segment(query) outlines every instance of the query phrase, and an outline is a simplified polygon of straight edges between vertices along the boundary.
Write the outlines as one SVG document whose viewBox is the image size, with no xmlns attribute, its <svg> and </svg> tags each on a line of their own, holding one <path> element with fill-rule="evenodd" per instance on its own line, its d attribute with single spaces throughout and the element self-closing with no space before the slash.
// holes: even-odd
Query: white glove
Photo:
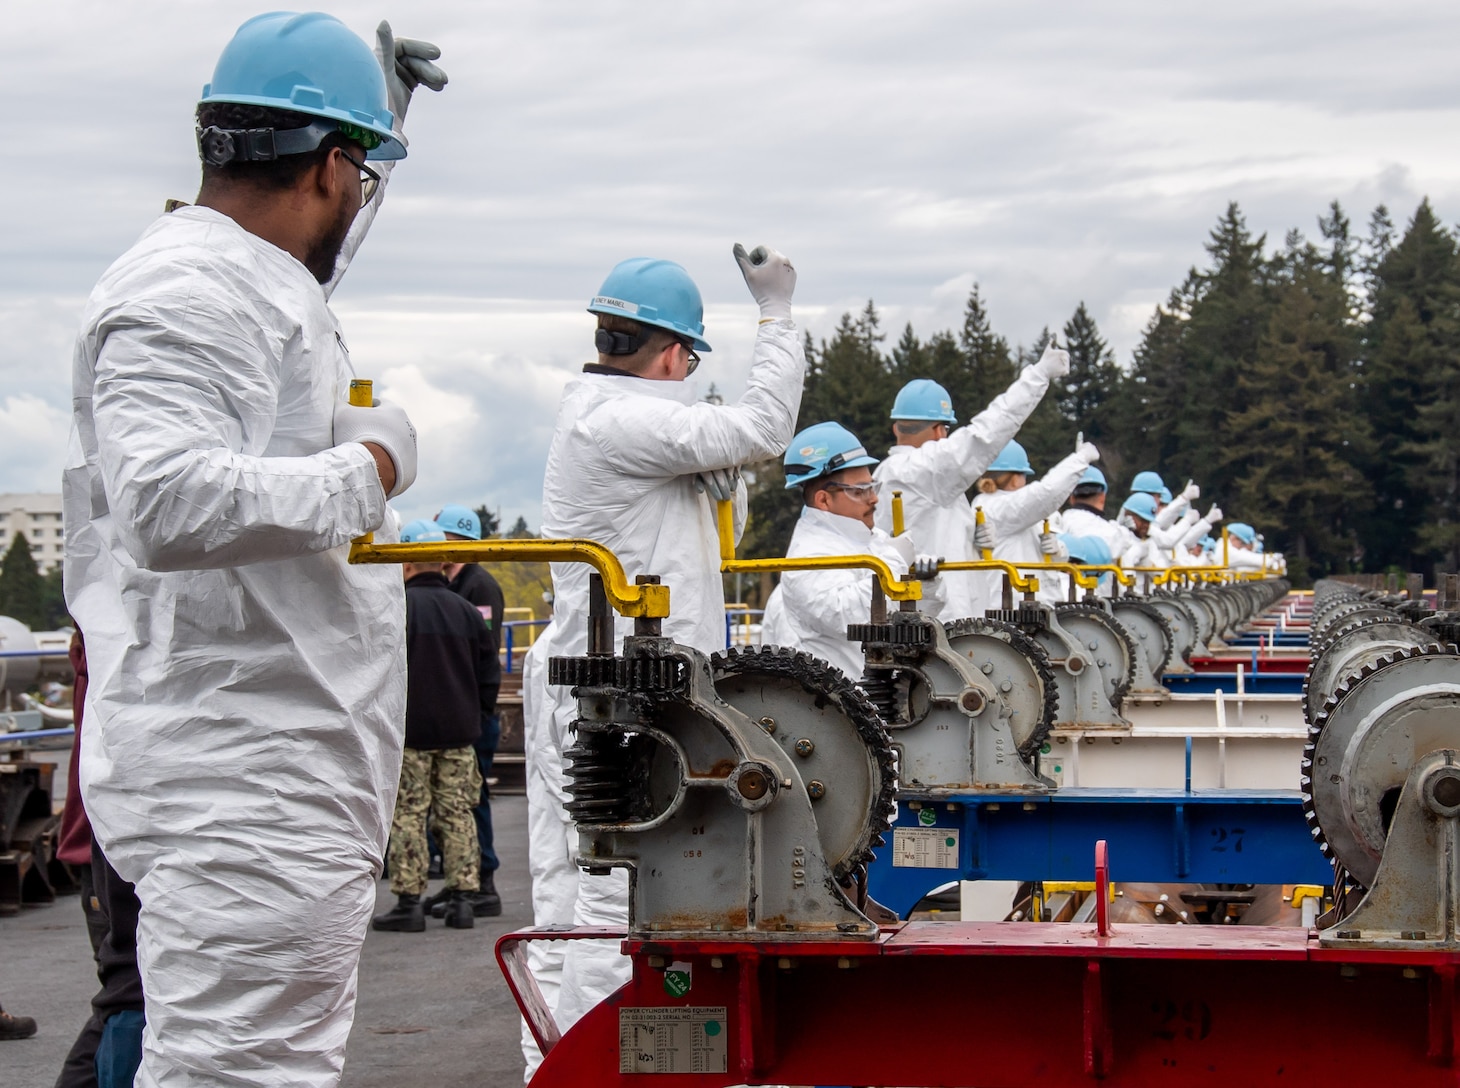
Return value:
<svg viewBox="0 0 1460 1088">
<path fill-rule="evenodd" d="M 1190 480 L 1180 493 L 1180 495 L 1189 501 L 1193 501 L 1200 497 L 1200 487 Z"/>
<path fill-rule="evenodd" d="M 771 320 L 791 317 L 791 303 L 797 279 L 795 268 L 785 256 L 765 246 L 758 246 L 748 253 L 739 242 L 732 248 L 735 259 L 741 270 L 748 288 L 759 307 L 762 320 Z"/>
<path fill-rule="evenodd" d="M 1069 553 L 1065 544 L 1059 539 L 1058 535 L 1052 532 L 1047 532 L 1039 534 L 1039 543 L 1041 551 L 1050 562 L 1063 562 L 1068 559 Z"/>
<path fill-rule="evenodd" d="M 1099 459 L 1100 455 L 1097 447 L 1092 443 L 1086 441 L 1079 444 L 1076 451 L 1077 455 L 1088 464 L 1092 464 Z"/>
<path fill-rule="evenodd" d="M 976 524 L 973 534 L 973 542 L 975 550 L 980 553 L 987 551 L 992 551 L 996 544 L 996 536 L 992 527 L 986 521 L 981 524 Z"/>
<path fill-rule="evenodd" d="M 423 83 L 434 91 L 441 91 L 448 82 L 447 74 L 433 62 L 441 56 L 440 49 L 431 43 L 408 38 L 395 38 L 388 21 L 382 21 L 377 30 L 376 55 L 385 76 L 389 104 L 394 117 L 394 128 L 399 131 L 415 88 Z"/>
<path fill-rule="evenodd" d="M 708 493 L 715 501 L 727 501 L 733 498 L 740 479 L 740 468 L 722 468 L 702 471 L 695 476 L 695 490 L 700 493 Z"/>
<path fill-rule="evenodd" d="M 939 565 L 943 561 L 941 557 L 919 556 L 911 565 L 911 576 L 914 580 L 927 581 L 937 578 Z"/>
<path fill-rule="evenodd" d="M 351 405 L 347 401 L 337 404 L 333 418 L 333 439 L 336 446 L 353 442 L 377 444 L 383 448 L 392 461 L 396 475 L 395 486 L 386 497 L 395 498 L 411 486 L 417 475 L 417 452 L 416 431 L 404 410 L 396 405 L 376 399 L 373 407 L 368 408 Z"/>
<path fill-rule="evenodd" d="M 1035 368 L 1050 381 L 1066 376 L 1070 371 L 1070 361 L 1068 352 L 1055 346 L 1055 341 L 1051 339 L 1038 362 L 1034 364 Z"/>
<path fill-rule="evenodd" d="M 1220 522 L 1223 518 L 1223 511 L 1217 505 L 1213 504 L 1203 520 L 1207 522 L 1210 526 Z"/>
</svg>

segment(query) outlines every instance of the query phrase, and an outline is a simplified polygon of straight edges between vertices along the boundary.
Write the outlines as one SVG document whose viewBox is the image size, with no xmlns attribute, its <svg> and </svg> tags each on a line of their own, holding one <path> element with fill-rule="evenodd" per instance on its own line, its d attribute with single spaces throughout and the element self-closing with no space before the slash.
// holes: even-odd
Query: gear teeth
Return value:
<svg viewBox="0 0 1460 1088">
<path fill-rule="evenodd" d="M 834 877 L 843 888 L 849 886 L 858 868 L 872 861 L 883 832 L 891 829 L 890 815 L 895 801 L 897 786 L 894 752 L 885 725 L 865 693 L 839 669 L 807 653 L 785 647 L 765 646 L 757 647 L 732 647 L 711 656 L 711 672 L 717 683 L 733 676 L 762 673 L 795 680 L 807 694 L 832 702 L 843 712 L 873 755 L 879 781 L 860 841 L 841 859 L 832 865 Z"/>
<path fill-rule="evenodd" d="M 1119 621 L 1119 611 L 1127 609 L 1141 612 L 1156 623 L 1164 635 L 1165 655 L 1159 667 L 1153 671 L 1154 676 L 1159 680 L 1171 663 L 1175 645 L 1175 633 L 1165 615 L 1144 600 L 1133 598 L 1119 598 L 1114 605 L 1115 618 Z"/>
<path fill-rule="evenodd" d="M 1056 605 L 1057 614 L 1061 616 L 1072 614 L 1092 615 L 1098 617 L 1097 622 L 1102 622 L 1123 646 L 1126 653 L 1126 663 L 1121 680 L 1117 683 L 1110 700 L 1113 707 L 1119 709 L 1130 689 L 1136 651 L 1134 643 L 1129 634 L 1113 615 L 1096 606 L 1074 603 L 1063 603 Z"/>
<path fill-rule="evenodd" d="M 1035 755 L 1049 736 L 1057 717 L 1058 695 L 1054 673 L 1046 652 L 1036 641 L 1015 624 L 989 617 L 982 619 L 971 618 L 950 621 L 944 624 L 945 634 L 950 643 L 956 638 L 968 635 L 983 635 L 996 638 L 1009 644 L 1034 668 L 1042 689 L 1042 716 L 1029 736 L 1018 748 L 1021 758 L 1032 767 Z"/>
</svg>

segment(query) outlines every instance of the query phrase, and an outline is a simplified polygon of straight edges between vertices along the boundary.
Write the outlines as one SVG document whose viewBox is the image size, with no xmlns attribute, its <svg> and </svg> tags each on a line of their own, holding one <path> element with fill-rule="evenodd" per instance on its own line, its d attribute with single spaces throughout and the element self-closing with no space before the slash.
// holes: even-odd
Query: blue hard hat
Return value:
<svg viewBox="0 0 1460 1088">
<path fill-rule="evenodd" d="M 1132 481 L 1131 488 L 1132 492 L 1143 492 L 1155 495 L 1160 494 L 1164 489 L 1164 484 L 1159 474 L 1153 471 L 1148 470 L 1138 473 Z"/>
<path fill-rule="evenodd" d="M 402 528 L 400 538 L 402 543 L 437 542 L 442 542 L 446 540 L 445 533 L 435 522 L 424 519 L 416 519 L 407 524 Z"/>
<path fill-rule="evenodd" d="M 895 398 L 890 418 L 894 420 L 916 420 L 942 422 L 950 425 L 957 422 L 951 403 L 951 398 L 945 388 L 930 379 L 916 379 L 905 384 Z"/>
<path fill-rule="evenodd" d="M 1159 497 L 1160 502 L 1164 505 L 1169 504 L 1173 501 L 1173 496 L 1169 488 L 1163 485 L 1160 490 Z"/>
<path fill-rule="evenodd" d="M 325 13 L 275 12 L 254 17 L 241 25 L 219 58 L 211 81 L 203 88 L 200 103 L 233 103 L 287 110 L 366 130 L 382 141 L 365 155 L 370 160 L 394 160 L 406 157 L 406 147 L 394 133 L 384 73 L 372 49 L 338 19 Z M 314 150 L 323 134 L 316 133 L 312 143 L 296 149 L 280 145 L 280 155 Z"/>
<path fill-rule="evenodd" d="M 704 330 L 702 296 L 685 268 L 673 261 L 643 257 L 622 260 L 612 269 L 588 307 L 588 312 L 623 316 L 644 324 L 664 329 L 693 340 L 693 346 L 698 353 L 713 350 L 702 338 Z"/>
<path fill-rule="evenodd" d="M 1255 529 L 1248 523 L 1234 522 L 1228 524 L 1227 528 L 1229 536 L 1238 538 L 1250 546 L 1255 544 L 1257 537 Z"/>
<path fill-rule="evenodd" d="M 879 459 L 870 456 L 857 438 L 843 426 L 834 422 L 823 422 L 804 429 L 793 437 L 784 457 L 783 462 L 787 477 L 786 488 L 793 488 L 814 479 L 848 468 L 875 465 Z"/>
<path fill-rule="evenodd" d="M 1100 566 L 1112 565 L 1112 557 L 1109 547 L 1103 539 L 1095 535 L 1062 534 L 1058 535 L 1068 550 L 1072 562 L 1085 565 Z"/>
<path fill-rule="evenodd" d="M 449 505 L 442 508 L 434 518 L 434 523 L 445 532 L 455 534 L 473 540 L 481 540 L 481 520 L 475 512 L 461 505 Z"/>
<path fill-rule="evenodd" d="M 1128 512 L 1147 521 L 1153 521 L 1157 513 L 1155 496 L 1145 492 L 1135 492 L 1127 498 L 1121 507 L 1121 512 Z"/>
<path fill-rule="evenodd" d="M 999 472 L 1012 472 L 1033 475 L 1034 469 L 1030 463 L 1024 447 L 1016 441 L 1010 440 L 985 471 L 990 473 Z"/>
<path fill-rule="evenodd" d="M 1098 485 L 1103 490 L 1107 489 L 1107 483 L 1106 478 L 1101 470 L 1094 465 L 1089 465 L 1077 483 L 1077 486 L 1092 484 Z"/>
</svg>

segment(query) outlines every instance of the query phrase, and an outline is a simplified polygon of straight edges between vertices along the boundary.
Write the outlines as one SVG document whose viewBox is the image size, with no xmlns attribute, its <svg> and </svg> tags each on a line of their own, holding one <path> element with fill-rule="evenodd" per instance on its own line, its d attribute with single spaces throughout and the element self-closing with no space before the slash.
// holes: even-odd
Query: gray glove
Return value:
<svg viewBox="0 0 1460 1088">
<path fill-rule="evenodd" d="M 407 38 L 395 38 L 388 21 L 382 21 L 377 30 L 376 54 L 385 76 L 390 107 L 395 119 L 394 128 L 400 131 L 413 91 L 423 83 L 434 91 L 441 91 L 448 82 L 447 74 L 433 62 L 441 56 L 440 49 L 431 43 Z"/>
<path fill-rule="evenodd" d="M 986 521 L 981 524 L 976 524 L 973 535 L 973 542 L 976 552 L 992 551 L 996 544 L 996 537 L 992 527 Z"/>
<path fill-rule="evenodd" d="M 417 452 L 416 431 L 404 410 L 396 405 L 376 399 L 372 408 L 353 406 L 346 401 L 336 404 L 333 420 L 333 439 L 336 446 L 353 442 L 374 443 L 383 448 L 393 463 L 396 474 L 395 486 L 386 496 L 393 499 L 408 489 L 415 480 L 417 472 Z"/>
<path fill-rule="evenodd" d="M 911 564 L 910 575 L 913 580 L 922 581 L 928 581 L 937 577 L 939 566 L 943 560 L 942 557 L 920 556 Z"/>
<path fill-rule="evenodd" d="M 1057 347 L 1055 342 L 1052 338 L 1038 362 L 1034 364 L 1035 368 L 1050 381 L 1066 376 L 1070 371 L 1070 361 L 1068 352 Z"/>
<path fill-rule="evenodd" d="M 748 253 L 740 243 L 736 243 L 732 251 L 751 294 L 759 306 L 762 320 L 771 320 L 791 317 L 791 303 L 797 278 L 795 268 L 785 256 L 765 246 L 758 246 Z"/>
<path fill-rule="evenodd" d="M 1058 535 L 1052 532 L 1044 532 L 1039 535 L 1039 543 L 1041 551 L 1050 562 L 1064 562 L 1069 556 L 1068 549 Z"/>
<path fill-rule="evenodd" d="M 708 493 L 715 501 L 727 501 L 733 498 L 740 479 L 740 468 L 724 468 L 702 471 L 695 476 L 695 490 L 700 493 Z"/>
</svg>

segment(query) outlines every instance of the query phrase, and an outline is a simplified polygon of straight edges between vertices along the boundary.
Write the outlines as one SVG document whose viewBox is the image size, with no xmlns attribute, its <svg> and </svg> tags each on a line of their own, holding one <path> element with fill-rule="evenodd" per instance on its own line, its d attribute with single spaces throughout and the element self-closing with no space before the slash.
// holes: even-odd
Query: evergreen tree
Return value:
<svg viewBox="0 0 1460 1088">
<path fill-rule="evenodd" d="M 1110 419 L 1112 399 L 1117 395 L 1121 374 L 1113 353 L 1101 335 L 1094 319 L 1082 300 L 1062 331 L 1066 347 L 1070 355 L 1071 370 L 1058 394 L 1057 401 L 1060 414 L 1099 447 L 1116 434 Z"/>
<path fill-rule="evenodd" d="M 21 532 L 16 534 L 0 565 L 0 615 L 7 615 L 33 629 L 44 629 L 46 625 L 43 607 L 43 582 L 25 534 Z"/>
<path fill-rule="evenodd" d="M 507 533 L 507 537 L 513 539 L 518 539 L 531 538 L 533 534 L 526 521 L 525 516 L 519 515 Z"/>
<path fill-rule="evenodd" d="M 964 356 L 966 371 L 956 383 L 957 388 L 949 387 L 955 410 L 961 422 L 965 422 L 980 412 L 1012 383 L 1018 374 L 1018 365 L 1006 339 L 992 332 L 991 324 L 978 285 L 974 284 L 965 307 L 964 317 L 958 340 Z"/>
<path fill-rule="evenodd" d="M 481 528 L 481 539 L 498 536 L 500 529 L 500 518 L 498 514 L 494 513 L 484 503 L 473 509 L 480 520 Z"/>
<path fill-rule="evenodd" d="M 1324 255 L 1294 235 L 1276 263 L 1275 308 L 1254 360 L 1238 377 L 1243 408 L 1230 414 L 1225 464 L 1239 472 L 1234 495 L 1243 517 L 1264 532 L 1274 549 L 1287 554 L 1290 575 L 1301 585 L 1312 577 L 1346 569 L 1356 546 L 1355 515 L 1366 508 L 1371 494 L 1358 464 L 1368 452 L 1369 431 L 1358 405 L 1351 377 L 1356 344 L 1350 320 L 1350 298 L 1330 254 Z"/>
<path fill-rule="evenodd" d="M 1037 474 L 1042 474 L 1073 450 L 1077 426 L 1066 419 L 1061 413 L 1058 392 L 1062 382 L 1057 380 L 1044 395 L 1018 431 L 1016 438 L 1024 447 Z M 1021 347 L 1016 352 L 1017 364 L 1020 368 L 1034 365 L 1054 338 L 1051 330 L 1045 326 L 1029 349 Z"/>
<path fill-rule="evenodd" d="M 55 630 L 72 625 L 64 596 L 63 583 L 63 565 L 58 563 L 43 575 L 41 602 L 42 621 L 41 626 L 48 630 Z"/>
</svg>

